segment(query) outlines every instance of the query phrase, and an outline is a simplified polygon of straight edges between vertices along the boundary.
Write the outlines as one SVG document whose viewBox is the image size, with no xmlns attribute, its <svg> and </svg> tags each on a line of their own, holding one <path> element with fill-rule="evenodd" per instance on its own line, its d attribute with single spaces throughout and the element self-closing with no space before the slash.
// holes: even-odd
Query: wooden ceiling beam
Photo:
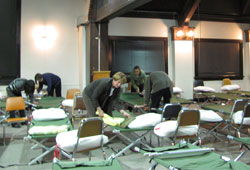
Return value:
<svg viewBox="0 0 250 170">
<path fill-rule="evenodd" d="M 192 17 L 199 5 L 201 1 L 202 0 L 188 0 L 184 6 L 184 8 L 181 14 L 179 15 L 178 20 L 178 25 L 181 26 L 185 25 L 190 21 Z"/>
<path fill-rule="evenodd" d="M 121 15 L 126 13 L 149 2 L 153 0 L 111 0 L 110 2 L 102 7 L 101 7 L 97 10 L 96 21 L 97 22 L 101 22 L 109 20 L 114 18 L 117 17 L 121 16 Z"/>
</svg>

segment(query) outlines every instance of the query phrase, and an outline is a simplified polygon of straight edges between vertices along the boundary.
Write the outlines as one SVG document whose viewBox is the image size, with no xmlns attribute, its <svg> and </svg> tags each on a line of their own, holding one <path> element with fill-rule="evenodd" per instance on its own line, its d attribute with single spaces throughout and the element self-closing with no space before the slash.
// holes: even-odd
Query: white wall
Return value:
<svg viewBox="0 0 250 170">
<path fill-rule="evenodd" d="M 80 78 L 79 70 L 84 69 L 79 65 L 78 44 L 78 38 L 77 19 L 82 16 L 88 11 L 84 9 L 89 7 L 85 5 L 86 0 L 22 0 L 21 29 L 21 77 L 30 79 L 34 79 L 34 75 L 38 72 L 42 73 L 51 72 L 56 74 L 62 78 L 62 93 L 64 97 L 68 88 L 80 88 L 81 81 Z M 34 39 L 32 35 L 33 29 L 37 26 L 46 26 L 49 25 L 53 26 L 57 32 L 57 36 L 53 47 L 49 49 L 40 49 L 35 46 Z"/>
<path fill-rule="evenodd" d="M 176 86 L 181 87 L 184 91 L 183 97 L 188 98 L 192 98 L 192 92 L 194 72 L 194 44 L 190 41 L 182 42 L 178 41 L 172 42 L 170 33 L 169 28 L 177 25 L 175 21 L 171 20 L 153 19 L 127 18 L 116 18 L 111 20 L 109 24 L 109 35 L 116 36 L 134 36 L 157 37 L 168 37 L 169 41 L 168 46 L 169 44 L 168 58 L 169 56 L 169 75 L 172 80 L 174 80 Z M 202 38 L 225 39 L 235 39 L 242 40 L 244 37 L 243 31 L 250 28 L 249 24 L 226 23 L 216 22 L 205 22 L 191 21 L 189 26 L 196 27 L 195 32 L 195 38 Z M 243 46 L 244 76 L 245 76 L 244 80 L 233 80 L 232 82 L 240 85 L 243 90 L 250 90 L 249 83 L 250 72 L 248 68 L 250 62 L 249 55 L 249 43 L 245 43 L 243 40 Z M 205 81 L 205 85 L 212 87 L 219 91 L 221 86 L 221 81 Z M 184 44 L 185 48 L 180 48 L 181 44 Z"/>
</svg>

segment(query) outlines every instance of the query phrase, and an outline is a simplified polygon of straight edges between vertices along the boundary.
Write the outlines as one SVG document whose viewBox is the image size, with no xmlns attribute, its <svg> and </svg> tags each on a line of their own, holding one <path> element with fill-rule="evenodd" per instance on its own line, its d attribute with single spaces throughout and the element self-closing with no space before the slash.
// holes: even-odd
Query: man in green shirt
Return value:
<svg viewBox="0 0 250 170">
<path fill-rule="evenodd" d="M 144 88 L 144 84 L 146 80 L 146 75 L 144 71 L 140 69 L 140 67 L 139 66 L 135 66 L 133 70 L 134 71 L 130 73 L 130 77 L 132 85 L 131 88 L 131 92 L 135 92 L 140 93 L 142 92 Z"/>
</svg>

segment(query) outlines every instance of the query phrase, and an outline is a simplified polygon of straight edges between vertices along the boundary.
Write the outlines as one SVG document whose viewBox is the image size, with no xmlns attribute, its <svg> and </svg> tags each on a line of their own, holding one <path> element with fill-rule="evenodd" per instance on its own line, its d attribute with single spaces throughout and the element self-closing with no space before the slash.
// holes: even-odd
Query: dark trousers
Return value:
<svg viewBox="0 0 250 170">
<path fill-rule="evenodd" d="M 61 82 L 59 82 L 56 86 L 52 86 L 50 91 L 48 91 L 48 95 L 50 96 L 54 96 L 54 90 L 56 93 L 56 97 L 61 97 Z"/>
<path fill-rule="evenodd" d="M 171 95 L 170 89 L 168 88 L 164 88 L 166 89 L 163 89 L 159 91 L 152 94 L 151 95 L 151 108 L 157 108 L 161 105 L 160 104 L 162 97 L 163 97 L 164 104 L 169 103 L 170 103 Z"/>
<path fill-rule="evenodd" d="M 8 87 L 6 88 L 7 96 L 8 97 L 17 97 L 21 96 L 21 92 L 17 92 L 13 91 Z M 11 111 L 9 112 L 10 114 L 10 118 L 15 118 L 16 117 L 15 112 L 16 111 Z M 23 110 L 19 110 L 20 117 L 25 117 L 25 111 Z"/>
<path fill-rule="evenodd" d="M 142 84 L 137 87 L 139 87 L 139 91 L 142 92 L 144 88 L 144 84 Z M 136 92 L 136 90 L 137 89 L 133 88 L 133 85 L 131 88 L 131 92 Z"/>
</svg>

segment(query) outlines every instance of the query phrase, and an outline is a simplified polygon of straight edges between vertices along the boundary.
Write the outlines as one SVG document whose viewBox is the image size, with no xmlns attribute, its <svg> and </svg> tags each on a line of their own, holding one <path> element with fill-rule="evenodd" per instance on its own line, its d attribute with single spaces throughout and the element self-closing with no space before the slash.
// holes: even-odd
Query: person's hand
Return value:
<svg viewBox="0 0 250 170">
<path fill-rule="evenodd" d="M 144 105 L 144 109 L 145 111 L 149 111 L 150 110 L 150 106 L 149 108 L 145 103 Z"/>
<path fill-rule="evenodd" d="M 98 116 L 102 118 L 104 117 L 104 113 L 102 109 L 99 107 L 97 108 L 98 114 Z"/>
<path fill-rule="evenodd" d="M 140 93 L 140 91 L 139 87 L 137 87 L 136 92 L 139 93 Z"/>
<path fill-rule="evenodd" d="M 130 114 L 124 111 L 123 114 L 124 117 L 129 118 L 130 118 Z"/>
</svg>

